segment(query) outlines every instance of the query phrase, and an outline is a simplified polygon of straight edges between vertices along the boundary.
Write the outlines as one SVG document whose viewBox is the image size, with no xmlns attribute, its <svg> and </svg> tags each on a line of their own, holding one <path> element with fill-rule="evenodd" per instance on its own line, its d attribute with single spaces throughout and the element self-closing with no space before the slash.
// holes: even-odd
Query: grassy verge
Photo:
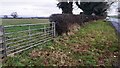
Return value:
<svg viewBox="0 0 120 68">
<path fill-rule="evenodd" d="M 13 57 L 8 57 L 6 63 L 3 65 L 8 66 L 30 66 L 51 65 L 55 66 L 56 65 L 71 65 L 75 66 L 76 65 L 80 65 L 84 66 L 91 65 L 96 66 L 100 65 L 111 66 L 113 62 L 115 62 L 117 60 L 118 54 L 118 41 L 117 37 L 115 33 L 115 30 L 111 27 L 109 23 L 105 22 L 101 21 L 93 22 L 92 22 L 88 24 L 84 27 L 80 27 L 82 28 L 74 35 L 68 36 L 60 36 L 56 38 L 55 38 L 53 42 L 51 41 L 47 43 L 45 44 L 47 45 L 41 45 L 32 49 L 25 51 L 20 54 L 18 54 Z"/>
</svg>

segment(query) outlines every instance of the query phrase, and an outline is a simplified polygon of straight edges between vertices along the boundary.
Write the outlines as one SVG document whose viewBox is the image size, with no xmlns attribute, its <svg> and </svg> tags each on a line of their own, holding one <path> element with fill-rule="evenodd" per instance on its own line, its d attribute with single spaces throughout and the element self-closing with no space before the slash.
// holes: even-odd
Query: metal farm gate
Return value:
<svg viewBox="0 0 120 68">
<path fill-rule="evenodd" d="M 0 26 L 0 58 L 3 58 L 10 55 L 21 52 L 22 51 L 26 50 L 35 46 L 37 46 L 41 44 L 46 43 L 48 41 L 52 40 L 52 39 L 55 35 L 55 23 L 53 22 L 51 23 L 47 23 L 31 24 L 15 25 L 4 26 Z"/>
</svg>

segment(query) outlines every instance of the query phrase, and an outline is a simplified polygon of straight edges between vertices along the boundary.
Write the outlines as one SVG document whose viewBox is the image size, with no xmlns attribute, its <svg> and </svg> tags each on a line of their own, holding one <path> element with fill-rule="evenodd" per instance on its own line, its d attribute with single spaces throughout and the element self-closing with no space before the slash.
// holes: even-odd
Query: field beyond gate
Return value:
<svg viewBox="0 0 120 68">
<path fill-rule="evenodd" d="M 20 52 L 28 49 L 41 44 L 46 42 L 52 40 L 53 36 L 55 36 L 55 30 L 54 28 L 55 26 L 53 22 L 51 23 L 47 23 L 31 24 L 15 25 L 13 25 L 3 26 L 4 34 L 3 32 L 4 39 L 1 39 L 5 42 L 3 42 L 5 47 L 5 51 L 7 56 L 17 53 L 18 53 Z"/>
</svg>

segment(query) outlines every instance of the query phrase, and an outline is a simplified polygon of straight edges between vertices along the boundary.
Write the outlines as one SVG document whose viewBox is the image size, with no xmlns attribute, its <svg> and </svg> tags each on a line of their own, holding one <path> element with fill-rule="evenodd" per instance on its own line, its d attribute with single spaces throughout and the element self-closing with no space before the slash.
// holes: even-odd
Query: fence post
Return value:
<svg viewBox="0 0 120 68">
<path fill-rule="evenodd" d="M 44 24 L 44 31 L 46 37 L 46 28 Z"/>
<path fill-rule="evenodd" d="M 45 33 L 47 33 L 46 30 L 46 26 L 44 24 L 44 29 L 45 39 L 47 34 Z"/>
<path fill-rule="evenodd" d="M 29 35 L 31 38 L 31 30 L 30 25 L 28 25 L 29 27 Z"/>
<path fill-rule="evenodd" d="M 5 41 L 5 37 L 4 34 L 5 36 L 4 32 L 4 28 L 1 24 L 0 27 L 0 63 L 4 63 L 2 62 L 4 61 L 6 56 L 7 56 L 6 51 Z"/>
<path fill-rule="evenodd" d="M 28 34 L 29 32 L 28 39 L 28 43 L 30 41 L 31 37 L 31 28 L 29 24 L 28 27 L 28 32 L 29 30 Z M 29 46 L 29 43 L 28 44 Z"/>
<path fill-rule="evenodd" d="M 53 30 L 53 37 L 57 36 L 56 35 L 55 30 L 55 22 L 52 22 L 53 26 L 52 24 Z"/>
</svg>

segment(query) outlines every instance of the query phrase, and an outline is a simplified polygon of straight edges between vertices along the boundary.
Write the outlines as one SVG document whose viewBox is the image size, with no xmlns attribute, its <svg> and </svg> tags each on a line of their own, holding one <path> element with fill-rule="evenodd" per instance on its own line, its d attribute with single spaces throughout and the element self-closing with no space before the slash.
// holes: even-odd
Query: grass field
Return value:
<svg viewBox="0 0 120 68">
<path fill-rule="evenodd" d="M 2 25 L 4 25 L 4 26 L 8 26 L 8 25 L 20 25 L 20 24 L 39 24 L 39 23 L 48 23 L 49 21 L 48 19 L 2 19 Z M 18 26 L 17 27 L 13 27 L 13 28 L 5 28 L 7 30 L 7 32 L 12 32 L 12 31 L 22 31 L 22 30 L 27 30 L 28 29 L 28 26 L 27 27 L 26 26 L 18 27 Z M 31 27 L 33 29 L 33 28 L 40 28 L 41 26 L 39 26 L 39 25 L 37 26 L 38 25 Z M 42 26 L 43 27 L 43 26 Z"/>
<path fill-rule="evenodd" d="M 18 48 L 16 47 L 20 48 L 20 46 L 23 46 L 27 45 L 28 43 L 30 46 L 30 42 L 32 44 L 36 42 L 38 42 L 43 38 L 45 38 L 41 36 L 45 33 L 44 32 L 45 27 L 50 27 L 50 25 L 48 22 L 48 19 L 3 19 L 3 25 L 8 26 L 8 25 L 12 25 L 27 24 L 38 24 L 36 25 L 32 25 L 28 26 L 30 25 L 24 26 L 17 26 L 5 27 L 5 32 L 6 42 L 6 46 L 9 47 L 13 47 L 11 49 L 17 48 L 16 49 Z M 39 24 L 41 23 L 47 23 L 49 24 Z M 47 33 L 48 35 L 51 33 Z M 17 46 L 15 45 L 20 45 L 18 46 Z"/>
<path fill-rule="evenodd" d="M 43 23 L 47 23 L 48 21 L 48 19 L 2 19 L 2 25 L 12 25 L 25 24 L 30 24 Z"/>
<path fill-rule="evenodd" d="M 82 28 L 74 35 L 68 36 L 59 36 L 54 39 L 54 41 L 51 41 L 45 44 L 31 49 L 23 52 L 20 54 L 18 54 L 13 57 L 7 57 L 7 60 L 5 64 L 3 65 L 8 66 L 38 66 L 43 65 L 41 66 L 48 65 L 46 66 L 53 65 L 51 66 L 62 65 L 74 65 L 72 66 L 79 65 L 83 66 L 92 65 L 96 66 L 100 65 L 111 66 L 113 62 L 115 62 L 117 60 L 118 54 L 118 39 L 115 33 L 115 30 L 111 27 L 109 23 L 108 23 L 100 20 L 96 22 L 92 22 L 88 24 L 84 27 L 80 27 Z M 17 24 L 16 22 L 15 24 Z"/>
</svg>

